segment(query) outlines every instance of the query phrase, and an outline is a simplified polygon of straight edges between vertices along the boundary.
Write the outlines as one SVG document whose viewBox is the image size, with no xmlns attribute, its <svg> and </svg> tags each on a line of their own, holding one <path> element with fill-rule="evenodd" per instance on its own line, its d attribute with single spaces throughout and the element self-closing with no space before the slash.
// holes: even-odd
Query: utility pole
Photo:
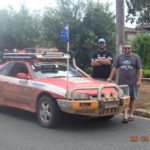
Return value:
<svg viewBox="0 0 150 150">
<path fill-rule="evenodd" d="M 118 54 L 122 53 L 122 46 L 124 42 L 124 0 L 116 0 L 116 54 Z"/>
<path fill-rule="evenodd" d="M 122 46 L 124 42 L 124 0 L 116 0 L 116 55 L 121 54 L 122 52 Z M 115 79 L 118 84 L 119 78 L 119 71 L 117 68 L 116 78 L 117 79 Z"/>
</svg>

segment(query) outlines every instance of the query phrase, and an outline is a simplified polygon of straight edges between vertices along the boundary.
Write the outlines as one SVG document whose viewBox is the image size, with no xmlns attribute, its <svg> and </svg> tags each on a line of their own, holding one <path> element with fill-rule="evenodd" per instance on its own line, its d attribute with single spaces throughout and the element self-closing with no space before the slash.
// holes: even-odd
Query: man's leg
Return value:
<svg viewBox="0 0 150 150">
<path fill-rule="evenodd" d="M 134 111 L 135 107 L 135 100 L 130 100 L 129 109 L 129 118 L 133 118 Z"/>
<path fill-rule="evenodd" d="M 125 108 L 124 113 L 124 118 L 128 119 L 128 108 Z"/>
<path fill-rule="evenodd" d="M 131 100 L 130 98 L 129 111 L 129 120 L 132 121 L 133 120 L 133 116 L 135 107 L 135 101 L 137 100 L 138 96 L 138 88 L 134 85 L 130 87 L 131 89 L 131 98 L 130 96 Z"/>
<path fill-rule="evenodd" d="M 122 123 L 128 123 L 128 108 L 125 108 L 123 115 L 123 119 Z"/>
</svg>

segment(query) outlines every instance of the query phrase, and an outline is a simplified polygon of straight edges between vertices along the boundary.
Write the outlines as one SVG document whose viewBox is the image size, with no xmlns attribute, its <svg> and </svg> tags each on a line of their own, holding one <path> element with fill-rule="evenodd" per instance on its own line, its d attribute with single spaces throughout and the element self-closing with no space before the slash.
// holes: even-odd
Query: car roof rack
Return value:
<svg viewBox="0 0 150 150">
<path fill-rule="evenodd" d="M 35 59 L 40 60 L 46 60 L 61 59 L 65 59 L 70 58 L 70 55 L 66 53 L 60 52 L 51 52 L 53 51 L 49 52 L 46 51 L 42 53 L 3 53 L 3 59 L 6 60 L 22 60 L 20 59 L 27 60 L 31 60 Z"/>
</svg>

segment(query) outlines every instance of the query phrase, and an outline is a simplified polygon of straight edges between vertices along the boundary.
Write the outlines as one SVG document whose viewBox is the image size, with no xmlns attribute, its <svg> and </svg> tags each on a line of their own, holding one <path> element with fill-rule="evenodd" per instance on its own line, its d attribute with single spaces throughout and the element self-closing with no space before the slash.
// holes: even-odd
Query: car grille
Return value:
<svg viewBox="0 0 150 150">
<path fill-rule="evenodd" d="M 118 107 L 119 105 L 119 101 L 118 100 L 114 101 L 115 100 L 111 101 L 107 100 L 108 101 L 101 101 L 99 102 L 100 104 L 99 103 L 100 107 L 100 114 L 106 115 L 107 114 L 114 114 L 118 113 L 119 109 Z"/>
<path fill-rule="evenodd" d="M 119 109 L 118 111 L 118 108 L 102 108 L 104 109 L 100 110 L 100 113 L 104 115 L 109 114 L 114 114 L 118 113 Z"/>
</svg>

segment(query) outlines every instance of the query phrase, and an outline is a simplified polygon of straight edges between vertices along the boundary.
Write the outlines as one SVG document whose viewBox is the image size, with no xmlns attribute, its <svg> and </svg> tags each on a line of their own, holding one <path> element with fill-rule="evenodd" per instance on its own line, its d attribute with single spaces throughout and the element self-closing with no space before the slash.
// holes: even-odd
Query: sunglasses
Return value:
<svg viewBox="0 0 150 150">
<path fill-rule="evenodd" d="M 132 48 L 130 47 L 124 47 L 124 49 L 126 49 L 130 50 Z"/>
<path fill-rule="evenodd" d="M 104 42 L 99 42 L 98 45 L 104 45 L 106 43 Z"/>
</svg>

